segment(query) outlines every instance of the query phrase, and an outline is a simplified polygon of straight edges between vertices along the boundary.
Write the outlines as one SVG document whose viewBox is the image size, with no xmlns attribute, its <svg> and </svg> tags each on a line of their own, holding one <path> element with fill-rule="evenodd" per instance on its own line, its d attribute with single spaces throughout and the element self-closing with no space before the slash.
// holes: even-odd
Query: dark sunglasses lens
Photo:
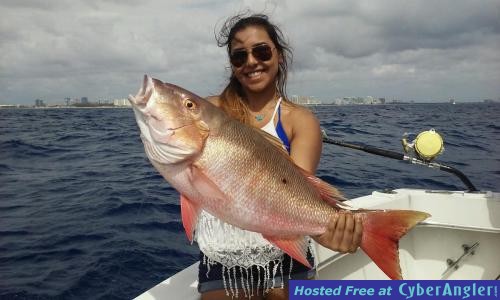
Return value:
<svg viewBox="0 0 500 300">
<path fill-rule="evenodd" d="M 231 54 L 230 58 L 231 64 L 232 64 L 236 67 L 240 67 L 246 62 L 247 58 L 247 52 L 243 50 L 239 50 L 241 51 L 236 51 Z"/>
<path fill-rule="evenodd" d="M 267 61 L 271 59 L 272 57 L 272 51 L 269 45 L 260 45 L 252 49 L 252 55 L 257 59 L 261 61 Z"/>
<path fill-rule="evenodd" d="M 253 57 L 260 61 L 267 61 L 271 59 L 272 57 L 272 50 L 269 45 L 260 45 L 253 48 L 252 49 L 252 53 Z M 232 65 L 236 67 L 240 67 L 247 62 L 248 54 L 245 50 L 237 50 L 230 55 L 230 60 Z"/>
</svg>

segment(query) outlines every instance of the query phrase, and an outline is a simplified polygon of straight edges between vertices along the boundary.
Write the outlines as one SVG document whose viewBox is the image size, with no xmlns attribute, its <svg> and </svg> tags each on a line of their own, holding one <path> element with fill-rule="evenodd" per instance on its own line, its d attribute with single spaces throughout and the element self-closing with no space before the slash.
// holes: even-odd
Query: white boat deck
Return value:
<svg viewBox="0 0 500 300">
<path fill-rule="evenodd" d="M 404 209 L 421 210 L 429 213 L 433 216 L 420 224 L 400 240 L 400 262 L 404 279 L 496 279 L 500 274 L 500 261 L 499 257 L 500 241 L 500 193 L 475 193 L 405 189 L 399 189 L 389 193 L 374 192 L 370 195 L 354 199 L 350 201 L 353 206 L 365 208 Z M 319 261 L 317 278 L 322 279 L 387 279 L 386 275 L 361 251 L 354 254 L 340 254 L 318 246 L 317 253 Z M 196 263 L 162 282 L 135 298 L 140 300 L 171 299 L 193 300 L 200 298 L 197 289 L 197 273 L 198 267 Z M 468 250 L 464 250 L 463 245 L 474 246 Z"/>
</svg>

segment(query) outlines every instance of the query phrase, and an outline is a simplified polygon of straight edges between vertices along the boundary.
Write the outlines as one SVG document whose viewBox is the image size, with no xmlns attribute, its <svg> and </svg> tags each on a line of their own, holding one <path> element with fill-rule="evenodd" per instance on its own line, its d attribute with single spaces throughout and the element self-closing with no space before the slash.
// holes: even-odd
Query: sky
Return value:
<svg viewBox="0 0 500 300">
<path fill-rule="evenodd" d="M 50 104 L 63 103 L 66 97 L 76 98 L 87 97 L 91 100 L 124 98 L 137 92 L 144 74 L 181 86 L 202 96 L 219 94 L 227 82 L 231 69 L 225 50 L 217 46 L 215 35 L 227 18 L 247 10 L 268 15 L 283 31 L 293 50 L 294 56 L 288 83 L 288 95 L 313 96 L 326 102 L 336 98 L 369 96 L 408 101 L 441 102 L 453 98 L 458 101 L 477 101 L 500 98 L 500 0 L 438 0 L 432 1 L 370 0 L 350 1 L 328 0 L 295 1 L 143 0 L 1 0 L 0 5 L 0 104 L 33 104 L 37 97 Z"/>
</svg>

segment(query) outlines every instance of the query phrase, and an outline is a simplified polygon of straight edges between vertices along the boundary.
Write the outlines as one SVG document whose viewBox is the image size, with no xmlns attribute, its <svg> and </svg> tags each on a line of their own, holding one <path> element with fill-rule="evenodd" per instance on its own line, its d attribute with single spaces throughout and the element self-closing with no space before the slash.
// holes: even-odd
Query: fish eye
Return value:
<svg viewBox="0 0 500 300">
<path fill-rule="evenodd" d="M 190 99 L 186 99 L 184 102 L 184 106 L 189 109 L 191 109 L 195 108 L 195 103 Z"/>
</svg>

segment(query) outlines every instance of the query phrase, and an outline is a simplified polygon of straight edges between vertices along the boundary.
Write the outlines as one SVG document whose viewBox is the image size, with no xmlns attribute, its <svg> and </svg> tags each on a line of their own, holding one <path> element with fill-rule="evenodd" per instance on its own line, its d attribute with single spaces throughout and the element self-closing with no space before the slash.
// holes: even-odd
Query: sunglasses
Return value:
<svg viewBox="0 0 500 300">
<path fill-rule="evenodd" d="M 262 62 L 269 61 L 272 57 L 273 53 L 272 52 L 273 49 L 267 44 L 261 44 L 251 48 L 251 53 L 254 58 Z M 248 56 L 248 52 L 242 48 L 241 50 L 237 50 L 230 54 L 230 60 L 231 64 L 235 67 L 240 67 L 247 62 Z"/>
</svg>

